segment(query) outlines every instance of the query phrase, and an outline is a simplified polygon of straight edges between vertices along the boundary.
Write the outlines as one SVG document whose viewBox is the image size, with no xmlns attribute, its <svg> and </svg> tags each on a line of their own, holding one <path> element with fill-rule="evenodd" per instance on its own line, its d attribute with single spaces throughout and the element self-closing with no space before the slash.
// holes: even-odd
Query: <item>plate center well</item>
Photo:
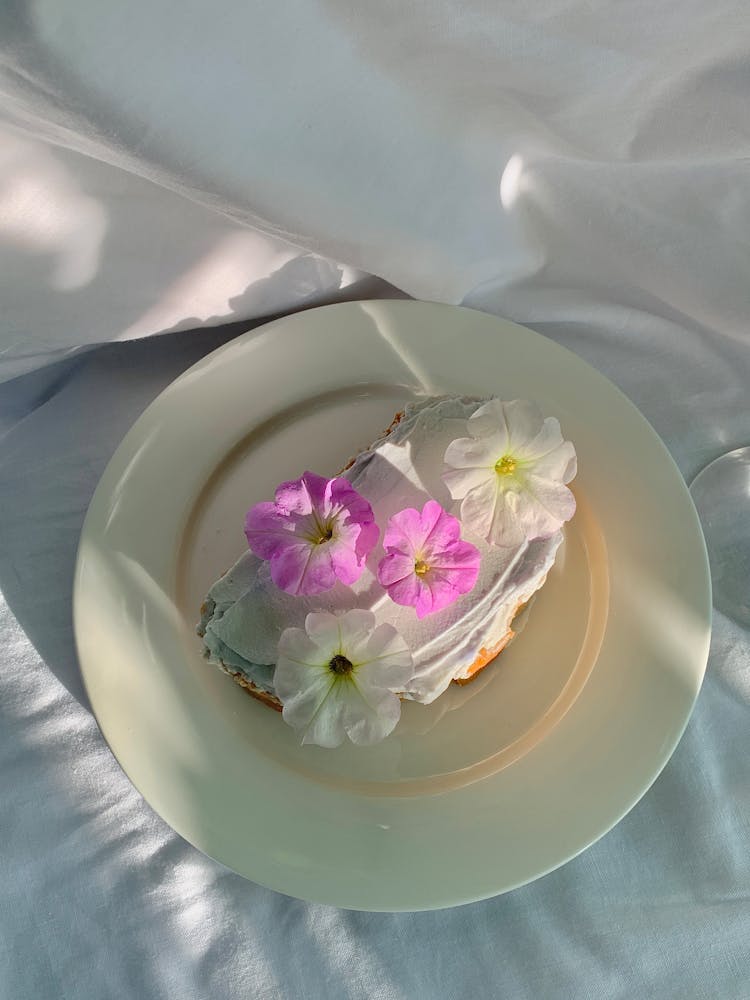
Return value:
<svg viewBox="0 0 750 1000">
<path fill-rule="evenodd" d="M 606 554 L 599 529 L 581 490 L 576 489 L 579 509 L 566 529 L 564 545 L 516 640 L 474 682 L 462 687 L 454 685 L 429 707 L 406 702 L 396 732 L 378 746 L 363 748 L 347 745 L 335 750 L 297 745 L 297 737 L 277 713 L 255 701 L 201 656 L 201 645 L 193 630 L 208 588 L 247 549 L 242 526 L 246 510 L 257 501 L 270 498 L 277 484 L 308 469 L 333 476 L 355 452 L 368 445 L 390 422 L 394 414 L 415 397 L 410 389 L 395 385 L 371 384 L 348 387 L 309 399 L 248 432 L 222 460 L 192 505 L 179 552 L 175 595 L 184 624 L 186 667 L 206 704 L 222 714 L 251 757 L 258 752 L 311 779 L 375 794 L 428 794 L 478 779 L 511 764 L 535 745 L 559 722 L 582 688 L 596 660 L 606 619 L 608 595 Z"/>
</svg>

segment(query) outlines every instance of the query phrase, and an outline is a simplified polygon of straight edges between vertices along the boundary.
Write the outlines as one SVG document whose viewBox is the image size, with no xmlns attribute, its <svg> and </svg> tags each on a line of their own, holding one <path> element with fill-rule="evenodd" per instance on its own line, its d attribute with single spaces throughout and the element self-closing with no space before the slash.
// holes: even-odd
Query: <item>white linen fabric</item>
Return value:
<svg viewBox="0 0 750 1000">
<path fill-rule="evenodd" d="M 0 292 L 5 309 L 0 372 L 16 374 L 47 350 L 259 315 L 332 294 L 367 271 L 415 297 L 469 304 L 527 322 L 562 321 L 627 331 L 635 315 L 731 337 L 742 336 L 750 293 L 746 278 L 750 213 L 750 110 L 746 69 L 750 45 L 750 10 L 744 0 L 663 2 L 475 0 L 290 0 L 211 7 L 200 0 L 164 0 L 124 5 L 111 0 L 20 0 L 0 6 L 0 91 L 3 120 L 20 135 L 0 144 Z"/>
<path fill-rule="evenodd" d="M 108 749 L 88 708 L 75 658 L 71 624 L 71 585 L 79 529 L 98 478 L 124 432 L 151 399 L 189 364 L 227 337 L 222 329 L 107 346 L 79 359 L 8 383 L 2 395 L 7 432 L 0 442 L 0 584 L 5 603 L 0 615 L 4 655 L 0 683 L 0 875 L 0 995 L 15 1000 L 270 998 L 414 1000 L 480 998 L 673 998 L 677 1000 L 746 1000 L 750 954 L 748 835 L 750 828 L 750 646 L 747 633 L 717 613 L 711 660 L 696 710 L 672 761 L 639 805 L 608 835 L 577 859 L 538 882 L 493 900 L 442 912 L 408 915 L 360 914 L 294 901 L 254 885 L 200 854 L 166 826 L 131 786 Z M 631 351 L 624 351 L 618 332 L 606 341 L 562 324 L 555 337 L 612 375 L 652 419 L 687 472 L 711 447 L 718 427 L 731 436 L 749 431 L 746 414 L 730 420 L 731 406 L 721 406 L 726 370 L 744 387 L 750 378 L 750 359 L 727 340 L 696 342 L 686 357 L 681 335 L 662 339 L 657 355 L 650 333 L 631 332 Z M 668 406 L 674 380 L 693 372 L 702 390 Z"/>
<path fill-rule="evenodd" d="M 750 281 L 750 10 L 744 2 L 620 3 L 609 0 L 370 2 L 366 0 L 293 0 L 214 7 L 191 0 L 122 5 L 109 0 L 15 2 L 0 6 L 0 462 L 0 632 L 4 659 L 0 677 L 0 996 L 16 998 L 448 998 L 750 998 L 750 645 L 747 631 L 717 613 L 707 678 L 686 736 L 655 787 L 616 829 L 576 860 L 536 883 L 494 900 L 433 914 L 364 915 L 293 901 L 247 882 L 189 847 L 141 801 L 107 749 L 86 703 L 72 645 L 70 594 L 76 545 L 86 507 L 108 458 L 144 405 L 193 361 L 260 317 L 334 299 L 398 293 L 471 305 L 527 323 L 583 356 L 623 388 L 661 433 L 686 478 L 727 448 L 750 442 Z"/>
</svg>

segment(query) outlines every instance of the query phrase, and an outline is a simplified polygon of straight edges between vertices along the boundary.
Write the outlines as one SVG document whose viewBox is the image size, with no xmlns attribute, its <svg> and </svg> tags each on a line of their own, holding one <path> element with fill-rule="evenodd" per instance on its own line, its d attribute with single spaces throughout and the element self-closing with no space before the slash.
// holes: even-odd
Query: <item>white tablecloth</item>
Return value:
<svg viewBox="0 0 750 1000">
<path fill-rule="evenodd" d="M 0 380 L 0 634 L 4 654 L 0 680 L 0 996 L 12 998 L 379 998 L 750 998 L 750 645 L 747 631 L 717 613 L 706 682 L 682 743 L 656 785 L 618 827 L 578 859 L 540 881 L 495 900 L 433 914 L 367 915 L 296 902 L 247 882 L 190 848 L 151 811 L 122 774 L 88 710 L 72 645 L 70 597 L 75 550 L 85 509 L 108 458 L 146 403 L 192 362 L 250 324 L 204 329 L 346 296 L 401 293 L 473 305 L 526 323 L 579 353 L 624 389 L 660 432 L 687 479 L 722 450 L 750 441 L 750 228 L 750 14 L 744 3 L 426 2 L 312 0 L 209 6 L 191 0 L 134 5 L 36 0 L 0 10 Z"/>
</svg>

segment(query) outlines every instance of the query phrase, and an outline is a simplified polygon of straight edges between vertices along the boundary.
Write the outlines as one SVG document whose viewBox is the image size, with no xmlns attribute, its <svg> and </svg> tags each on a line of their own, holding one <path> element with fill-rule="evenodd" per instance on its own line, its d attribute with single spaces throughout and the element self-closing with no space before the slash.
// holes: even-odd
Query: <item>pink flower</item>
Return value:
<svg viewBox="0 0 750 1000">
<path fill-rule="evenodd" d="M 448 513 L 436 502 L 431 500 L 425 503 L 421 513 L 413 508 L 404 509 L 390 518 L 385 533 L 383 542 L 386 555 L 380 562 L 378 568 L 378 580 L 396 604 L 415 606 L 418 619 L 442 609 L 473 588 L 479 574 L 480 554 L 475 546 L 460 539 L 460 522 Z"/>
<path fill-rule="evenodd" d="M 377 542 L 379 533 L 370 504 L 343 478 L 326 479 L 307 470 L 300 479 L 283 483 L 276 489 L 274 502 L 261 502 L 252 507 L 246 515 L 245 532 L 251 550 L 259 557 L 270 561 L 270 572 L 273 582 L 284 592 L 299 595 L 311 595 L 333 588 L 337 579 L 348 585 L 354 583 L 363 571 L 366 558 Z"/>
</svg>

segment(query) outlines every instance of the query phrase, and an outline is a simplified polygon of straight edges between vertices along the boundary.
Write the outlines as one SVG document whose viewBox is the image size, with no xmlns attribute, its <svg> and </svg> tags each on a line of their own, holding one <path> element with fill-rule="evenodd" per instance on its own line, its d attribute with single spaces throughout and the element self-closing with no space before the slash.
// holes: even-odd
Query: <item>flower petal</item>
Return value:
<svg viewBox="0 0 750 1000">
<path fill-rule="evenodd" d="M 351 647 L 351 656 L 358 664 L 356 675 L 357 679 L 396 692 L 403 691 L 413 675 L 413 665 L 412 656 L 405 641 L 392 625 L 384 623 L 375 628 L 359 648 Z"/>
<path fill-rule="evenodd" d="M 432 590 L 428 581 L 423 579 L 421 585 L 416 601 L 414 605 L 417 618 L 421 619 L 432 613 L 436 608 Z"/>
<path fill-rule="evenodd" d="M 341 616 L 328 612 L 310 612 L 305 618 L 305 632 L 318 651 L 318 662 L 327 666 L 333 656 L 341 652 L 342 643 L 341 624 Z"/>
<path fill-rule="evenodd" d="M 308 494 L 312 509 L 319 512 L 325 510 L 326 505 L 330 492 L 332 480 L 326 478 L 308 470 L 303 473 L 301 480 Z"/>
<path fill-rule="evenodd" d="M 497 474 L 493 466 L 470 468 L 451 468 L 446 466 L 442 474 L 442 478 L 452 498 L 457 500 L 466 497 L 470 492 L 488 481 L 495 481 Z"/>
<path fill-rule="evenodd" d="M 348 690 L 342 693 L 342 715 L 344 728 L 351 741 L 358 745 L 371 745 L 380 741 L 390 734 L 398 723 L 401 713 L 401 703 L 399 697 L 387 690 L 369 685 L 357 675 L 352 683 L 347 685 Z"/>
<path fill-rule="evenodd" d="M 310 472 L 306 472 L 299 479 L 280 483 L 275 492 L 275 503 L 278 509 L 284 513 L 303 515 L 310 514 L 314 508 L 319 507 L 322 502 L 327 481 L 322 477 Z"/>
<path fill-rule="evenodd" d="M 460 595 L 461 591 L 455 586 L 451 577 L 438 572 L 429 572 L 423 579 L 424 586 L 415 607 L 417 617 L 421 619 L 427 615 L 438 611 L 454 602 Z"/>
<path fill-rule="evenodd" d="M 537 433 L 526 441 L 525 445 L 514 447 L 514 456 L 528 460 L 534 460 L 548 453 L 561 444 L 563 439 L 559 422 L 555 417 L 547 417 L 543 421 Z"/>
<path fill-rule="evenodd" d="M 509 437 L 506 416 L 505 404 L 496 397 L 487 401 L 474 412 L 467 422 L 468 431 L 472 437 L 481 439 L 490 438 L 495 435 L 499 435 L 499 455 L 507 451 L 509 443 Z"/>
<path fill-rule="evenodd" d="M 444 462 L 452 468 L 461 469 L 488 468 L 494 464 L 496 449 L 490 446 L 488 439 L 480 438 L 465 437 L 455 439 L 449 443 L 444 454 Z"/>
<path fill-rule="evenodd" d="M 519 499 L 519 493 L 511 488 L 501 488 L 500 478 L 496 475 L 466 496 L 462 502 L 461 513 L 463 523 L 472 530 L 489 541 L 493 545 L 507 547 L 516 547 L 524 542 L 525 535 L 517 515 Z"/>
<path fill-rule="evenodd" d="M 286 542 L 282 545 L 277 545 L 271 555 L 269 566 L 271 577 L 276 586 L 287 593 L 298 594 L 301 581 L 311 554 L 311 545 L 303 540 L 290 544 Z"/>
<path fill-rule="evenodd" d="M 335 675 L 326 668 L 301 667 L 281 659 L 274 672 L 274 688 L 285 709 L 284 719 L 296 727 L 307 726 L 324 699 L 335 680 Z"/>
<path fill-rule="evenodd" d="M 341 639 L 341 652 L 357 664 L 360 647 L 367 641 L 375 626 L 376 622 L 375 615 L 371 611 L 363 609 L 352 609 L 341 615 L 337 616 Z"/>
<path fill-rule="evenodd" d="M 335 540 L 324 544 L 330 554 L 331 564 L 335 576 L 345 584 L 350 585 L 357 581 L 364 571 L 364 559 L 359 557 L 356 547 L 358 530 L 355 528 L 349 532 L 349 537 L 344 533 L 339 534 Z"/>
<path fill-rule="evenodd" d="M 421 547 L 425 534 L 422 523 L 420 512 L 413 508 L 406 508 L 390 517 L 383 537 L 383 546 L 386 551 L 395 550 L 407 555 L 414 557 L 416 551 Z"/>
<path fill-rule="evenodd" d="M 280 543 L 285 545 L 293 536 L 294 524 L 288 516 L 278 511 L 274 503 L 268 502 L 262 502 L 255 505 L 247 512 L 245 520 L 245 533 L 249 546 L 255 555 L 263 559 L 269 559 L 275 552 Z"/>
<path fill-rule="evenodd" d="M 350 519 L 357 522 L 370 521 L 374 519 L 372 508 L 368 501 L 357 492 L 348 480 L 342 477 L 336 477 L 328 482 L 327 501 L 331 508 L 346 510 Z"/>
<path fill-rule="evenodd" d="M 283 705 L 290 705 L 290 711 L 302 720 L 308 699 L 314 697 L 314 692 L 320 690 L 324 694 L 334 677 L 327 666 L 314 666 L 296 662 L 280 654 L 273 674 L 273 683 L 276 694 Z M 316 706 L 310 709 L 311 715 Z M 309 717 L 303 720 L 306 725 Z"/>
<path fill-rule="evenodd" d="M 543 414 L 536 404 L 527 400 L 516 400 L 502 403 L 508 434 L 508 440 L 507 453 L 514 455 L 521 453 L 539 434 L 542 429 L 544 422 Z"/>
<path fill-rule="evenodd" d="M 422 579 L 413 572 L 408 576 L 395 582 L 387 588 L 388 595 L 395 603 L 404 606 L 415 606 L 424 587 Z"/>
<path fill-rule="evenodd" d="M 461 525 L 458 519 L 449 514 L 436 502 L 431 500 L 425 503 L 423 510 L 423 526 L 428 529 L 422 547 L 422 555 L 429 563 L 432 555 L 437 556 L 441 551 L 454 546 L 460 541 Z"/>
<path fill-rule="evenodd" d="M 304 541 L 293 544 L 286 544 L 277 548 L 270 561 L 270 571 L 273 582 L 282 590 L 288 593 L 310 595 L 326 591 L 335 585 L 336 578 L 331 561 L 331 554 L 328 545 L 315 545 Z"/>
<path fill-rule="evenodd" d="M 469 437 L 454 439 L 448 446 L 444 455 L 444 460 L 447 465 L 459 469 L 486 468 L 493 467 L 498 458 L 507 451 L 507 435 L 502 435 L 496 431 L 487 436 L 480 438 Z"/>
<path fill-rule="evenodd" d="M 577 470 L 577 457 L 573 444 L 568 441 L 562 441 L 559 445 L 535 460 L 531 472 L 538 477 L 568 483 L 575 477 Z"/>
<path fill-rule="evenodd" d="M 359 522 L 360 530 L 356 540 L 355 549 L 356 554 L 360 567 L 364 568 L 364 562 L 377 543 L 380 533 L 380 529 L 373 519 L 371 522 Z"/>
<path fill-rule="evenodd" d="M 563 523 L 573 517 L 576 509 L 576 503 L 574 495 L 568 487 L 560 483 L 531 474 L 527 479 L 527 488 L 531 497 L 535 503 L 535 526 L 538 534 L 529 537 L 542 537 L 554 533 Z"/>
<path fill-rule="evenodd" d="M 461 504 L 461 517 L 463 525 L 482 537 L 488 539 L 493 519 L 495 508 L 500 500 L 500 493 L 499 480 L 497 474 L 493 473 L 492 477 L 488 477 L 467 493 Z"/>
<path fill-rule="evenodd" d="M 413 556 L 394 551 L 385 556 L 378 565 L 377 576 L 379 583 L 386 588 L 414 573 L 415 560 Z"/>
<path fill-rule="evenodd" d="M 478 577 L 481 561 L 481 557 L 478 549 L 470 543 L 461 541 L 449 550 L 441 553 L 431 564 L 431 572 L 427 575 L 431 578 L 433 573 L 437 573 L 445 577 L 449 577 L 452 584 L 460 594 L 468 593 L 474 586 Z"/>
<path fill-rule="evenodd" d="M 285 629 L 279 639 L 277 664 L 281 658 L 295 662 L 307 667 L 322 667 L 327 663 L 325 650 L 321 650 L 319 643 L 308 634 L 308 624 L 306 619 L 306 629 L 290 627 Z M 338 640 L 338 630 L 336 630 L 336 637 Z M 308 615 L 308 619 L 312 616 Z"/>
<path fill-rule="evenodd" d="M 325 747 L 332 748 L 340 745 L 346 737 L 346 730 L 344 725 L 347 689 L 351 684 L 329 673 L 329 679 L 326 686 L 321 685 L 312 691 L 293 699 L 284 707 L 283 716 L 287 722 L 302 731 L 302 744 L 314 744 Z"/>
<path fill-rule="evenodd" d="M 289 628 L 282 633 L 273 681 L 276 694 L 282 702 L 284 720 L 296 728 L 307 728 L 327 697 L 335 678 L 329 669 L 327 663 L 310 663 L 306 661 L 321 654 L 319 648 L 302 629 Z"/>
</svg>

